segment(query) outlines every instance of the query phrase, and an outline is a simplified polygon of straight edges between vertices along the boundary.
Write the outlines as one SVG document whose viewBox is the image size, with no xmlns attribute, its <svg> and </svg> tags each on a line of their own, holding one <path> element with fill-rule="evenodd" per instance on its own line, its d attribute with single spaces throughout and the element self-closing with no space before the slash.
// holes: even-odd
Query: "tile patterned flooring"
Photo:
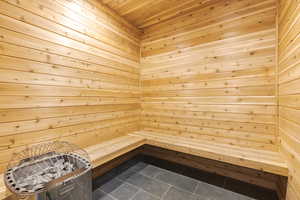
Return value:
<svg viewBox="0 0 300 200">
<path fill-rule="evenodd" d="M 248 184 L 213 174 L 207 173 L 175 164 L 166 163 L 165 161 L 151 162 L 147 162 L 147 159 L 133 159 L 123 164 L 104 175 L 94 180 L 93 185 L 94 189 L 93 196 L 93 200 L 256 200 L 277 200 L 276 194 L 272 191 L 266 190 L 253 185 Z"/>
</svg>

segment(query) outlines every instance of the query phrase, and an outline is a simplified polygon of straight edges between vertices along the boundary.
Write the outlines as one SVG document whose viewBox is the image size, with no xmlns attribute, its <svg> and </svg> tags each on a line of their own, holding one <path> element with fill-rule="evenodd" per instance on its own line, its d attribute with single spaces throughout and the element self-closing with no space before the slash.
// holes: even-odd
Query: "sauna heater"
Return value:
<svg viewBox="0 0 300 200">
<path fill-rule="evenodd" d="M 14 155 L 6 171 L 4 178 L 6 185 L 15 196 L 21 199 L 25 199 L 28 198 L 36 200 L 92 200 L 92 189 L 91 164 L 87 153 L 83 150 L 67 142 L 54 142 L 46 144 L 38 145 L 26 149 Z"/>
</svg>

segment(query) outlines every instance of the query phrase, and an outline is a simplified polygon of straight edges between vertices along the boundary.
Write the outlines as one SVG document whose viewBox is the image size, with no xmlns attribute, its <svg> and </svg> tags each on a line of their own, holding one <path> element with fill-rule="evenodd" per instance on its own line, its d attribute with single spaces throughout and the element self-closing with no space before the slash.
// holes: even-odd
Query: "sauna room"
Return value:
<svg viewBox="0 0 300 200">
<path fill-rule="evenodd" d="M 0 0 L 0 199 L 7 200 L 21 199 L 26 200 L 300 200 L 300 0 Z"/>
</svg>

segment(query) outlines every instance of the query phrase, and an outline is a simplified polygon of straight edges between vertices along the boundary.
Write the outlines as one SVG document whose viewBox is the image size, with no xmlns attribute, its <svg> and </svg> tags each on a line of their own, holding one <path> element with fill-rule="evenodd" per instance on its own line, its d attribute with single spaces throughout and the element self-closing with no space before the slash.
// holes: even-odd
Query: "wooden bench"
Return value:
<svg viewBox="0 0 300 200">
<path fill-rule="evenodd" d="M 85 149 L 88 153 L 90 156 L 94 168 L 103 164 L 109 161 L 137 148 L 143 145 L 144 145 L 146 140 L 142 137 L 130 136 L 123 136 L 108 141 L 106 142 L 95 145 L 88 147 Z"/>
<path fill-rule="evenodd" d="M 145 144 L 145 139 L 141 137 L 131 136 L 127 135 L 127 136 L 118 137 L 113 139 L 96 145 L 90 146 L 84 149 L 88 152 L 88 153 L 91 159 L 93 167 L 94 168 L 103 164 L 118 157 L 139 147 Z M 3 174 L 0 174 L 0 199 L 3 199 L 10 195 L 6 188 L 3 181 Z"/>
<path fill-rule="evenodd" d="M 193 139 L 189 139 L 182 137 L 163 134 L 152 132 L 142 131 L 138 131 L 130 135 L 136 136 L 147 139 L 145 144 L 147 144 L 167 149 L 185 153 L 220 161 L 240 166 L 251 168 L 284 176 L 288 176 L 288 169 L 287 164 L 279 152 L 268 151 L 262 150 L 257 150 L 246 148 L 206 141 L 206 140 Z"/>
<path fill-rule="evenodd" d="M 167 135 L 159 133 L 143 131 L 138 131 L 126 136 L 119 137 L 96 145 L 90 146 L 84 149 L 89 153 L 94 168 L 137 148 L 145 144 L 151 145 L 167 149 L 185 153 L 211 159 L 241 166 L 251 168 L 284 176 L 288 176 L 288 171 L 287 164 L 278 152 L 267 151 L 238 147 L 230 145 L 215 143 L 203 140 L 189 139 L 178 136 Z M 7 195 L 7 192 L 3 182 L 3 176 L 0 175 L 1 180 L 0 183 L 0 199 L 4 199 Z"/>
</svg>

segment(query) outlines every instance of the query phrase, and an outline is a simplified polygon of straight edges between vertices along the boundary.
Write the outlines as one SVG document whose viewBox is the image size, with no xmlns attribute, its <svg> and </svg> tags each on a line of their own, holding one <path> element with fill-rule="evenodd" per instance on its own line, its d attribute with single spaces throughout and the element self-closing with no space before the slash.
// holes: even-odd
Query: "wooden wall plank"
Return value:
<svg viewBox="0 0 300 200">
<path fill-rule="evenodd" d="M 236 0 L 226 1 L 206 1 L 193 6 L 186 4 L 186 11 L 182 5 L 182 13 L 169 18 L 171 10 L 158 14 L 162 19 L 158 24 L 154 18 L 145 22 L 141 45 L 142 123 L 142 128 L 148 131 L 159 132 L 166 134 L 181 135 L 186 137 L 199 138 L 232 145 L 256 149 L 263 149 L 273 151 L 278 151 L 278 138 L 276 132 L 276 126 L 277 106 L 275 76 L 276 56 L 275 52 L 276 32 L 276 0 L 254 0 L 240 1 Z"/>
<path fill-rule="evenodd" d="M 66 140 L 85 147 L 107 140 L 130 133 L 139 129 L 140 99 L 139 82 L 140 36 L 141 32 L 105 6 L 94 0 L 56 0 L 52 1 L 22 0 L 5 0 L 0 2 L 0 122 L 0 172 L 4 170 L 13 153 L 33 144 L 56 140 Z"/>
<path fill-rule="evenodd" d="M 300 68 L 300 61 L 299 57 L 300 49 L 300 2 L 296 0 L 285 0 L 287 1 L 279 0 L 279 20 L 278 63 L 279 97 L 279 126 L 281 145 L 281 150 L 288 162 L 289 168 L 289 176 L 287 194 L 287 200 L 300 200 L 300 154 L 300 133 L 299 135 L 300 127 L 300 123 L 299 119 L 300 115 L 300 103 L 299 99 L 300 91 L 300 76 L 299 72 Z"/>
</svg>

